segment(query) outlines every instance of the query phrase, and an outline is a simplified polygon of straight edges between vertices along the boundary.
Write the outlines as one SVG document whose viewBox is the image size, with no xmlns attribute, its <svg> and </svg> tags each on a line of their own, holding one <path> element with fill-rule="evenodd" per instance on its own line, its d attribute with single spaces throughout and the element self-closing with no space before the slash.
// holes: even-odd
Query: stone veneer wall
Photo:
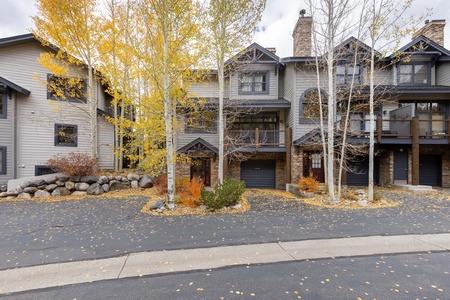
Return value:
<svg viewBox="0 0 450 300">
<path fill-rule="evenodd" d="M 392 150 L 385 150 L 380 157 L 379 166 L 379 171 L 380 185 L 383 186 L 388 186 L 392 184 L 393 183 L 394 161 L 394 154 Z"/>
<path fill-rule="evenodd" d="M 190 178 L 190 163 L 177 163 L 175 167 L 176 178 L 177 177 L 186 177 Z M 211 175 L 211 187 L 215 187 L 217 185 L 218 181 L 218 159 L 214 160 L 213 157 L 209 157 L 211 160 L 211 171 L 210 169 Z M 212 155 L 206 154 L 208 155 L 202 156 L 197 156 L 193 158 L 207 158 Z"/>
<path fill-rule="evenodd" d="M 290 181 L 294 184 L 297 184 L 300 179 L 303 175 L 303 151 L 302 149 L 298 150 L 298 147 L 292 146 L 291 155 L 291 165 L 292 181 Z"/>
</svg>

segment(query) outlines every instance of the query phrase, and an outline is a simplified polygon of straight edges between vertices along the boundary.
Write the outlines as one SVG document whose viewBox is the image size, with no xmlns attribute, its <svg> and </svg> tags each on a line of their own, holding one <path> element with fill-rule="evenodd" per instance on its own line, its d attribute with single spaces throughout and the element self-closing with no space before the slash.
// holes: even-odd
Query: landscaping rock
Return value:
<svg viewBox="0 0 450 300">
<path fill-rule="evenodd" d="M 127 189 L 131 186 L 129 184 L 114 180 L 112 181 L 111 181 L 109 185 L 110 185 L 110 191 L 118 190 L 122 190 Z"/>
<path fill-rule="evenodd" d="M 22 199 L 31 199 L 31 197 L 32 199 L 31 194 L 23 192 L 21 193 L 17 196 L 17 198 Z"/>
<path fill-rule="evenodd" d="M 34 197 L 37 198 L 41 198 L 50 197 L 51 194 L 48 192 L 44 190 L 38 190 L 34 193 Z"/>
<path fill-rule="evenodd" d="M 238 204 L 231 206 L 232 209 L 238 209 L 242 208 L 242 205 L 240 203 L 236 203 Z"/>
<path fill-rule="evenodd" d="M 92 176 L 83 176 L 82 178 L 81 176 L 80 182 L 84 182 L 89 184 L 98 183 L 96 182 L 100 179 L 98 177 Z"/>
<path fill-rule="evenodd" d="M 351 203 L 349 200 L 345 200 L 344 203 L 345 206 L 349 206 Z"/>
<path fill-rule="evenodd" d="M 142 188 L 149 188 L 153 187 L 153 180 L 150 176 L 145 174 L 145 175 L 141 176 L 143 177 L 139 180 L 139 186 Z"/>
<path fill-rule="evenodd" d="M 114 179 L 118 181 L 121 181 L 122 180 L 122 176 L 118 175 L 117 177 L 116 175 Z"/>
<path fill-rule="evenodd" d="M 163 207 L 158 208 L 157 211 L 158 213 L 162 213 L 165 209 L 164 205 Z"/>
<path fill-rule="evenodd" d="M 301 195 L 301 197 L 306 198 L 312 198 L 314 197 L 314 193 L 312 192 L 303 192 L 302 190 Z"/>
<path fill-rule="evenodd" d="M 58 181 L 57 176 L 52 176 L 54 177 L 50 177 L 46 179 L 45 180 L 46 184 L 54 184 Z"/>
<path fill-rule="evenodd" d="M 69 181 L 76 182 L 80 182 L 81 176 L 71 176 L 69 180 Z"/>
<path fill-rule="evenodd" d="M 108 179 L 109 181 L 114 180 L 114 176 L 108 176 Z"/>
<path fill-rule="evenodd" d="M 355 195 L 361 195 L 359 196 L 365 195 L 365 191 L 361 189 L 357 189 L 355 192 Z"/>
<path fill-rule="evenodd" d="M 70 195 L 70 191 L 64 187 L 58 187 L 50 194 L 53 196 L 63 196 Z"/>
<path fill-rule="evenodd" d="M 0 192 L 0 198 L 3 197 L 7 197 L 7 193 L 5 192 Z"/>
<path fill-rule="evenodd" d="M 367 200 L 359 200 L 358 202 L 357 200 L 357 205 L 362 207 L 366 207 L 368 205 Z"/>
<path fill-rule="evenodd" d="M 38 189 L 35 187 L 27 187 L 23 189 L 24 193 L 34 194 Z"/>
<path fill-rule="evenodd" d="M 140 179 L 138 174 L 134 174 L 132 173 L 127 175 L 127 179 L 130 181 L 138 181 Z"/>
<path fill-rule="evenodd" d="M 206 211 L 210 208 L 209 207 L 205 205 L 201 205 L 197 207 L 197 210 L 202 211 Z"/>
<path fill-rule="evenodd" d="M 139 187 L 138 185 L 138 181 L 137 180 L 133 180 L 132 182 L 131 180 L 131 188 L 135 189 Z"/>
<path fill-rule="evenodd" d="M 152 210 L 159 209 L 159 208 L 164 207 L 165 203 L 165 200 L 161 198 L 160 198 L 150 206 L 151 211 Z"/>
<path fill-rule="evenodd" d="M 63 175 L 59 175 L 58 177 L 58 181 L 64 182 L 69 181 L 70 177 L 71 176 Z"/>
<path fill-rule="evenodd" d="M 38 186 L 46 184 L 45 180 L 41 179 L 36 179 L 31 182 L 31 186 Z"/>
<path fill-rule="evenodd" d="M 89 195 L 100 195 L 104 193 L 103 189 L 98 183 L 94 183 L 87 189 L 86 193 Z"/>
<path fill-rule="evenodd" d="M 32 186 L 32 182 L 28 180 L 24 181 L 20 184 L 20 186 L 22 189 Z"/>
<path fill-rule="evenodd" d="M 58 186 L 55 184 L 50 184 L 44 189 L 48 192 L 51 192 L 55 190 Z"/>
<path fill-rule="evenodd" d="M 87 189 L 88 189 L 90 185 L 87 183 L 81 182 L 83 183 L 76 183 L 75 185 L 75 189 L 78 191 L 87 191 Z"/>
<path fill-rule="evenodd" d="M 7 185 L 0 185 L 0 192 L 6 192 L 7 190 Z"/>
<path fill-rule="evenodd" d="M 65 186 L 68 190 L 73 191 L 75 190 L 75 183 L 71 181 L 69 181 L 65 183 Z"/>
<path fill-rule="evenodd" d="M 14 196 L 14 197 L 18 195 L 23 192 L 23 189 L 20 187 L 16 187 L 11 189 L 6 192 L 7 194 L 7 196 Z"/>
<path fill-rule="evenodd" d="M 59 187 L 65 187 L 65 182 L 64 181 L 60 181 L 58 180 L 55 184 Z"/>
<path fill-rule="evenodd" d="M 37 189 L 40 190 L 45 190 L 45 189 L 47 186 L 47 184 L 42 185 L 38 186 L 37 185 Z"/>
<path fill-rule="evenodd" d="M 101 185 L 105 184 L 109 182 L 109 180 L 107 176 L 102 176 L 98 179 L 98 183 Z"/>
<path fill-rule="evenodd" d="M 87 192 L 83 191 L 75 191 L 70 195 L 79 196 L 86 196 L 87 194 Z"/>
<path fill-rule="evenodd" d="M 109 192 L 110 191 L 110 187 L 108 183 L 106 183 L 102 185 L 102 187 L 105 193 Z"/>
</svg>

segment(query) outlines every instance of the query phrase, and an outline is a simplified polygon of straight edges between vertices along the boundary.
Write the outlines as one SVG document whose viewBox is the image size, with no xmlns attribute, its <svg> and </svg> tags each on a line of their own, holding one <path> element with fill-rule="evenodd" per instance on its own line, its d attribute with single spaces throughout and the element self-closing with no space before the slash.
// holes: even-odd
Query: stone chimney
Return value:
<svg viewBox="0 0 450 300">
<path fill-rule="evenodd" d="M 265 49 L 273 54 L 276 54 L 276 48 L 274 47 L 269 47 L 265 48 Z"/>
<path fill-rule="evenodd" d="M 412 39 L 414 39 L 419 36 L 422 35 L 433 41 L 443 47 L 444 47 L 444 36 L 445 20 L 431 20 L 433 21 L 426 20 L 424 26 L 416 32 L 413 34 Z"/>
<path fill-rule="evenodd" d="M 311 39 L 312 29 L 312 17 L 305 17 L 306 11 L 305 9 L 300 10 L 300 15 L 296 25 L 293 32 L 293 56 L 311 56 L 311 51 L 312 43 Z"/>
</svg>

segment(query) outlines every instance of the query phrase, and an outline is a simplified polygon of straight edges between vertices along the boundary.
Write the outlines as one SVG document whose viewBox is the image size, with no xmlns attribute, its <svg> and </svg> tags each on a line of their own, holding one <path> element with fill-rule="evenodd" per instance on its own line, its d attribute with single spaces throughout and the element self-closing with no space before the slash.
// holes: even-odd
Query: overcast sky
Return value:
<svg viewBox="0 0 450 300">
<path fill-rule="evenodd" d="M 255 36 L 255 41 L 265 47 L 275 47 L 277 50 L 277 56 L 284 57 L 292 56 L 292 32 L 298 18 L 298 14 L 299 10 L 306 7 L 303 0 L 267 0 L 267 5 L 260 26 L 260 30 Z M 1 0 L 2 16 L 0 23 L 0 38 L 16 35 L 28 33 L 33 26 L 30 16 L 36 14 L 36 8 L 34 4 L 35 0 Z M 448 18 L 447 22 L 450 23 L 450 0 L 415 0 L 412 8 L 411 13 L 417 15 L 429 8 L 433 8 L 433 14 L 427 19 L 444 19 Z M 450 50 L 450 24 L 446 26 L 445 35 L 446 36 L 445 43 L 446 48 Z M 407 43 L 410 39 L 406 39 L 404 43 Z"/>
</svg>

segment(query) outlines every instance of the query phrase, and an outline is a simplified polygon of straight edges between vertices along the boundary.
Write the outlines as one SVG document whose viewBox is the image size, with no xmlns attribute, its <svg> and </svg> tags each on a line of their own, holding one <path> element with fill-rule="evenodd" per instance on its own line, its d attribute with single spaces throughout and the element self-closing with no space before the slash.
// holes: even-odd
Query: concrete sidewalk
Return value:
<svg viewBox="0 0 450 300">
<path fill-rule="evenodd" d="M 21 268 L 0 271 L 0 293 L 4 294 L 43 288 L 105 280 L 197 270 L 216 268 L 238 265 L 284 262 L 311 259 L 362 256 L 401 253 L 412 253 L 432 251 L 450 251 L 450 233 L 442 234 L 377 236 L 331 239 L 324 239 L 260 244 L 179 250 L 134 253 L 125 256 L 85 261 L 68 262 Z"/>
</svg>

